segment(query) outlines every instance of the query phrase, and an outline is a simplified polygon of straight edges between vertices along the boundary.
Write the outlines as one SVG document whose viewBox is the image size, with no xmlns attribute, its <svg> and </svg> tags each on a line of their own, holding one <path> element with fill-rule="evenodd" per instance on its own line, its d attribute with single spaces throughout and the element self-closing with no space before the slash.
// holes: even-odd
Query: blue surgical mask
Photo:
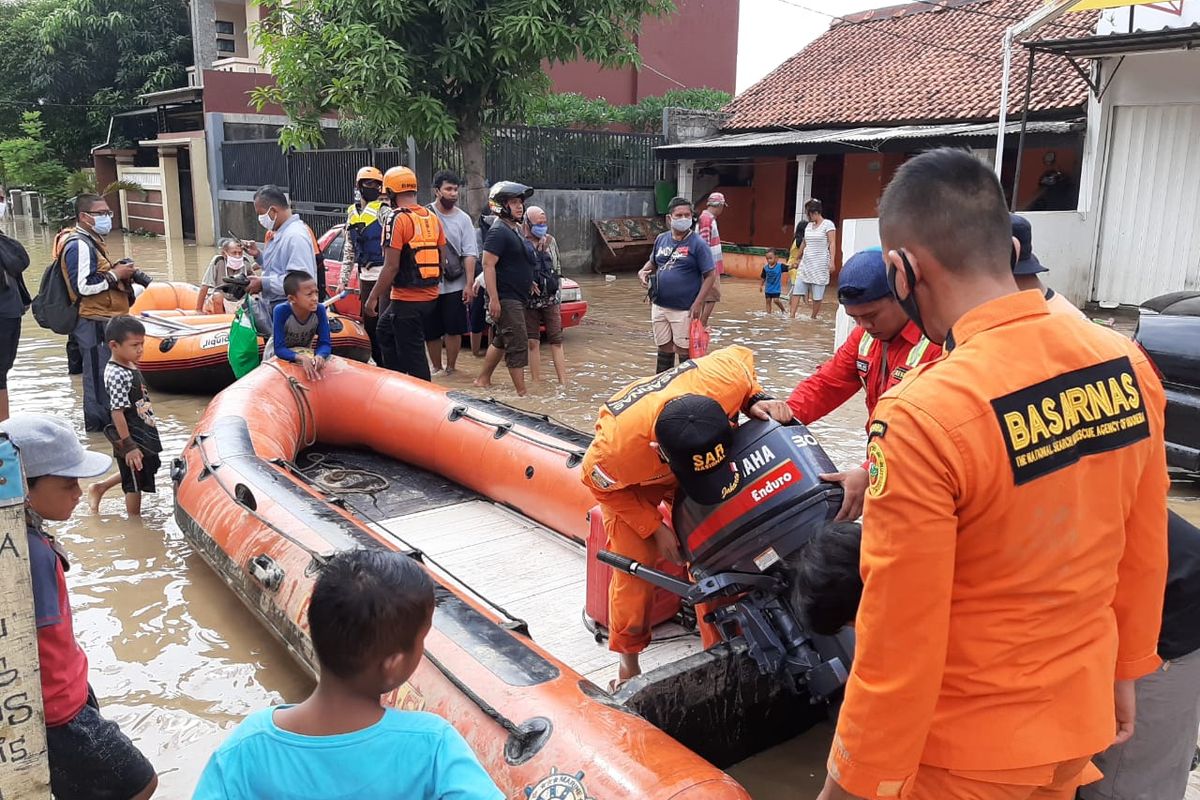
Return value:
<svg viewBox="0 0 1200 800">
<path fill-rule="evenodd" d="M 531 233 L 537 238 L 544 238 L 548 232 L 548 224 L 536 224 L 531 226 Z"/>
<path fill-rule="evenodd" d="M 680 233 L 689 231 L 692 227 L 692 218 L 672 218 L 671 222 L 671 226 L 673 230 Z"/>
<path fill-rule="evenodd" d="M 94 231 L 101 236 L 106 236 L 112 231 L 113 220 L 111 215 L 105 215 L 103 216 L 94 216 Z"/>
</svg>

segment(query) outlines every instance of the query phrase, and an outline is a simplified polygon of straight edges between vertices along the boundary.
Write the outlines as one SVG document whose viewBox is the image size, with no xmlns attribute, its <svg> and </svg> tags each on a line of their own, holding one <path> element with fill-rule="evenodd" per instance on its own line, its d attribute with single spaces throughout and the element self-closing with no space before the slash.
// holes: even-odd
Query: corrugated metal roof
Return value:
<svg viewBox="0 0 1200 800">
<path fill-rule="evenodd" d="M 794 130 L 723 135 L 706 139 L 657 147 L 656 154 L 661 158 L 671 158 L 674 154 L 686 151 L 709 150 L 728 155 L 731 151 L 778 147 L 790 147 L 803 154 L 806 146 L 829 145 L 878 145 L 891 141 L 996 136 L 996 122 L 983 123 L 954 123 L 935 125 L 881 126 L 841 129 Z M 1028 134 L 1069 134 L 1084 130 L 1083 120 L 1061 121 L 1030 120 L 1026 129 Z M 1019 133 L 1021 124 L 1019 119 L 1006 124 L 1007 133 Z"/>
</svg>

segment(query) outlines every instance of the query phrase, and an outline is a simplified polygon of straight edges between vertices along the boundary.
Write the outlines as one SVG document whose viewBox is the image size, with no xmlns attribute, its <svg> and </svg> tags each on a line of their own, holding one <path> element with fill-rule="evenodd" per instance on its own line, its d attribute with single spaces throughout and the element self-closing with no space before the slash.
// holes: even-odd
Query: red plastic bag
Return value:
<svg viewBox="0 0 1200 800">
<path fill-rule="evenodd" d="M 693 318 L 690 323 L 689 338 L 689 357 L 693 359 L 698 358 L 707 354 L 709 349 L 710 335 L 708 330 L 699 318 Z"/>
</svg>

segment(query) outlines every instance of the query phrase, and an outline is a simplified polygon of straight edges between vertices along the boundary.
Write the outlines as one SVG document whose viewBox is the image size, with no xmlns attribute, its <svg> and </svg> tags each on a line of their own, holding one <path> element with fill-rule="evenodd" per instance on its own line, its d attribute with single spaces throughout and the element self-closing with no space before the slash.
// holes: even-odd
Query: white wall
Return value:
<svg viewBox="0 0 1200 800">
<path fill-rule="evenodd" d="M 1094 235 L 1094 217 L 1071 211 L 1051 212 L 1022 212 L 1030 222 L 1033 230 L 1033 248 L 1040 261 L 1051 270 L 1041 277 L 1046 284 L 1078 305 L 1082 305 L 1088 299 L 1091 283 L 1092 242 Z M 856 252 L 880 244 L 877 218 L 843 220 L 842 251 L 843 262 Z"/>
</svg>

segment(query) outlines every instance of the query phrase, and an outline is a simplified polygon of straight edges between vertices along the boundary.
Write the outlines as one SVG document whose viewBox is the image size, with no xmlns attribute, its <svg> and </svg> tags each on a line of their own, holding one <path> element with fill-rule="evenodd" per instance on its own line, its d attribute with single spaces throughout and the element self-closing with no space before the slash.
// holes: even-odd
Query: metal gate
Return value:
<svg viewBox="0 0 1200 800">
<path fill-rule="evenodd" d="M 294 208 L 319 237 L 331 227 L 344 221 L 346 208 L 353 199 L 355 174 L 363 167 L 373 165 L 384 171 L 395 166 L 408 164 L 408 151 L 391 148 L 353 148 L 346 149 L 297 150 L 289 152 L 287 166 L 289 197 Z"/>
<path fill-rule="evenodd" d="M 1200 149 L 1194 145 L 1200 138 L 1200 104 L 1115 106 L 1103 194 L 1094 299 L 1103 303 L 1139 304 L 1150 297 L 1169 292 L 1200 289 L 1200 194 Z"/>
</svg>

